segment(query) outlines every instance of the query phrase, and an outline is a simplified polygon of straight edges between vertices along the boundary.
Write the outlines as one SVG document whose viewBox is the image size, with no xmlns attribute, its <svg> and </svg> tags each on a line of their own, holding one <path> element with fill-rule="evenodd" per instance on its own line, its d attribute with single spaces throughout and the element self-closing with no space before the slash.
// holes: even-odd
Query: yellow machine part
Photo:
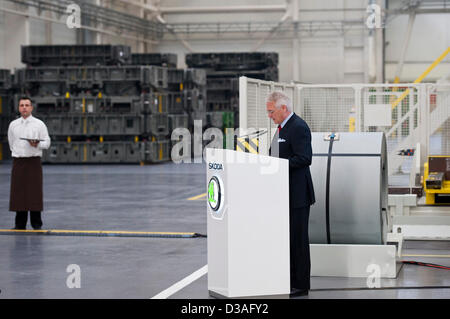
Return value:
<svg viewBox="0 0 450 319">
<path fill-rule="evenodd" d="M 423 187 L 424 191 L 426 195 L 426 205 L 439 205 L 441 204 L 435 202 L 435 195 L 438 194 L 446 194 L 450 195 L 450 180 L 444 180 L 443 184 L 441 189 L 428 189 L 426 185 L 426 180 L 428 179 L 429 175 L 429 166 L 427 161 L 424 165 Z M 450 156 L 439 156 L 433 155 L 433 157 L 450 157 Z M 429 158 L 428 156 L 428 161 L 429 161 L 430 156 Z"/>
</svg>

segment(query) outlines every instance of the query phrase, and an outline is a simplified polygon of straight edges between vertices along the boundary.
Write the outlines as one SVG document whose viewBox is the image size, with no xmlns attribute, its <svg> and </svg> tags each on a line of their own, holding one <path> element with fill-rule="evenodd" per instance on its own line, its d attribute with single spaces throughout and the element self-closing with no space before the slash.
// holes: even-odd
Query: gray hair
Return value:
<svg viewBox="0 0 450 319">
<path fill-rule="evenodd" d="M 290 99 L 287 95 L 282 92 L 278 91 L 274 91 L 269 94 L 266 99 L 266 102 L 274 102 L 276 108 L 280 108 L 282 105 L 286 105 L 288 111 L 292 112 L 292 104 Z"/>
</svg>

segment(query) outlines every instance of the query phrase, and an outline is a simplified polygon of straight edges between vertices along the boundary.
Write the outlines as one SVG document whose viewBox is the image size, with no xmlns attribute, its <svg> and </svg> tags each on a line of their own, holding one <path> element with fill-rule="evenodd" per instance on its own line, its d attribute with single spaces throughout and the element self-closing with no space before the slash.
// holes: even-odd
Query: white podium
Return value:
<svg viewBox="0 0 450 319">
<path fill-rule="evenodd" d="M 206 149 L 207 186 L 207 239 L 208 261 L 208 289 L 211 296 L 218 297 L 248 297 L 288 295 L 290 291 L 289 209 L 289 193 L 288 160 L 229 150 Z"/>
</svg>

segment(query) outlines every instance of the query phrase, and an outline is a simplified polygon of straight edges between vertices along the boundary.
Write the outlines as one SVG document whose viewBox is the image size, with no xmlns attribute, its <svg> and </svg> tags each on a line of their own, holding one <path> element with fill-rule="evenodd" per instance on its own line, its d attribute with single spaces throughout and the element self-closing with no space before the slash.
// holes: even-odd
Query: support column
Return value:
<svg viewBox="0 0 450 319">
<path fill-rule="evenodd" d="M 53 23 L 50 21 L 45 21 L 45 35 L 46 43 L 47 45 L 51 45 L 53 42 L 52 37 L 53 39 Z M 46 17 L 49 18 L 53 18 L 53 16 L 52 12 L 48 11 L 46 11 Z"/>
<path fill-rule="evenodd" d="M 300 81 L 300 44 L 298 24 L 299 22 L 299 0 L 291 0 L 293 1 L 292 6 L 292 18 L 294 26 L 294 37 L 292 42 L 293 52 L 292 50 L 293 56 L 292 54 L 293 64 L 293 80 L 296 81 Z"/>
<path fill-rule="evenodd" d="M 420 143 L 420 157 L 421 173 L 423 176 L 423 164 L 427 162 L 427 158 L 429 149 L 428 145 L 429 143 L 429 117 L 430 111 L 429 96 L 430 88 L 425 84 L 421 84 L 418 88 L 418 97 L 420 105 L 419 111 Z"/>
<path fill-rule="evenodd" d="M 383 20 L 381 28 L 377 28 L 373 31 L 375 31 L 375 35 L 376 65 L 376 76 L 375 83 L 384 83 L 384 34 L 383 30 L 384 30 Z M 376 0 L 376 4 L 381 8 L 381 13 L 385 8 L 385 0 Z"/>
<path fill-rule="evenodd" d="M 409 43 L 410 38 L 411 36 L 414 23 L 415 19 L 415 12 L 411 12 L 409 16 L 407 29 L 406 32 L 402 49 L 399 59 L 394 78 L 394 83 L 399 83 L 402 70 L 406 53 Z"/>
</svg>

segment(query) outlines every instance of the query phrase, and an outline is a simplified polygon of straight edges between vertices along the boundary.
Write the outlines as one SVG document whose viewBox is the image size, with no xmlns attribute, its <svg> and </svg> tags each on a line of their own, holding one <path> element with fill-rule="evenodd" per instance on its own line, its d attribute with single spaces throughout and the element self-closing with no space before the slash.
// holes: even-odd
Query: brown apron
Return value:
<svg viewBox="0 0 450 319">
<path fill-rule="evenodd" d="M 28 158 L 13 158 L 13 163 L 11 177 L 10 204 L 9 211 L 43 211 L 43 184 L 41 158 L 39 157 L 30 157 Z"/>
</svg>

